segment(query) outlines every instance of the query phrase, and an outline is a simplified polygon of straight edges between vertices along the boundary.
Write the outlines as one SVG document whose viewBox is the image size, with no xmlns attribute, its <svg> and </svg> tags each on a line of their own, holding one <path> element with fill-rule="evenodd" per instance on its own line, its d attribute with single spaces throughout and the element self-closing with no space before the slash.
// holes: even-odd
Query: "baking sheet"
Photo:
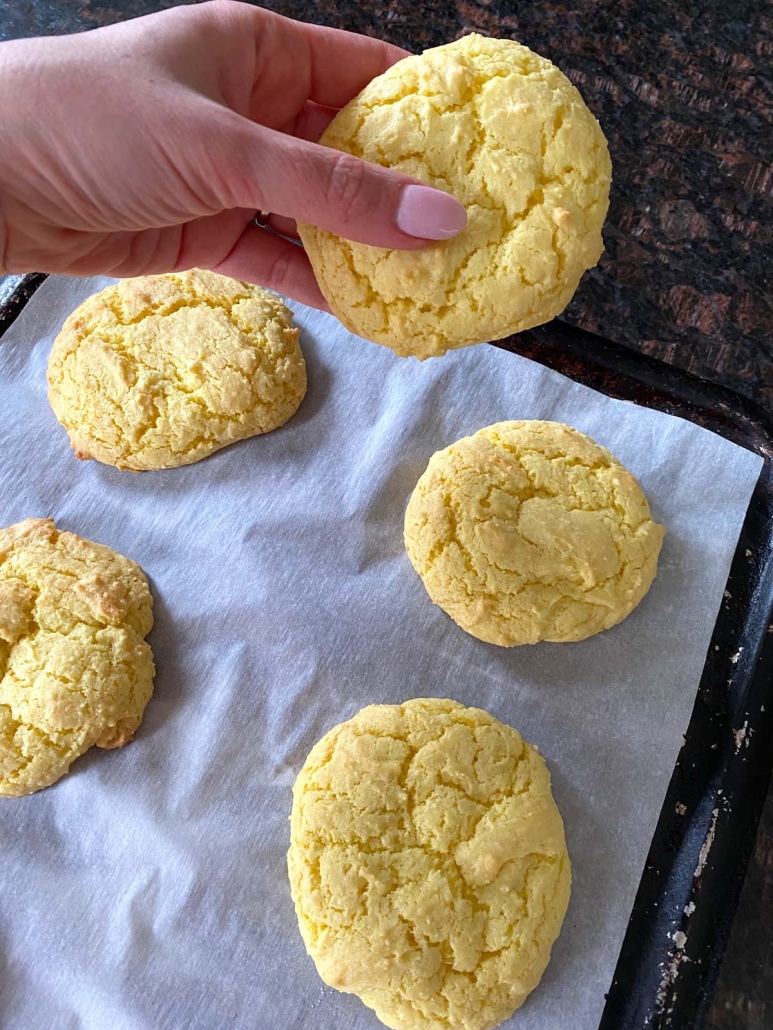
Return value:
<svg viewBox="0 0 773 1030">
<path fill-rule="evenodd" d="M 309 369 L 310 393 L 285 429 L 239 444 L 185 469 L 137 475 L 75 460 L 45 398 L 45 365 L 53 337 L 67 312 L 110 281 L 51 278 L 38 290 L 0 345 L 0 495 L 4 525 L 32 515 L 53 515 L 61 527 L 110 545 L 145 567 L 156 599 L 156 691 L 136 741 L 118 753 L 90 752 L 60 784 L 32 798 L 0 801 L 0 982 L 4 1027 L 136 1030 L 238 1028 L 376 1029 L 380 1023 L 359 1001 L 321 985 L 298 935 L 285 872 L 292 782 L 310 747 L 325 731 L 366 704 L 433 694 L 484 707 L 538 744 L 549 763 L 573 862 L 574 890 L 567 918 L 543 982 L 508 1025 L 523 1030 L 596 1027 L 648 848 L 689 716 L 736 541 L 762 461 L 757 456 L 682 420 L 604 397 L 532 362 L 490 347 L 471 348 L 419 366 L 350 336 L 330 317 L 294 305 Z M 583 643 L 503 650 L 469 638 L 429 601 L 402 548 L 402 514 L 410 492 L 432 451 L 492 421 L 532 417 L 564 420 L 591 434 L 637 474 L 667 532 L 658 579 L 642 605 L 619 627 Z"/>
</svg>

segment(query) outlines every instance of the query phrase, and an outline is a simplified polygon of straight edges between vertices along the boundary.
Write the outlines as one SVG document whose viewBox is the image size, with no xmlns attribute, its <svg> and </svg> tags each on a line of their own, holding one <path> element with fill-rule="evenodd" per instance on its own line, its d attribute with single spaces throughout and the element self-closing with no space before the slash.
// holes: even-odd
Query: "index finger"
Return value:
<svg viewBox="0 0 773 1030">
<path fill-rule="evenodd" d="M 284 53 L 292 60 L 298 75 L 309 75 L 308 99 L 317 104 L 333 108 L 342 108 L 373 79 L 397 62 L 412 55 L 406 51 L 385 41 L 346 31 L 294 21 L 278 15 L 271 15 L 258 36 L 259 49 L 264 44 L 276 53 Z"/>
</svg>

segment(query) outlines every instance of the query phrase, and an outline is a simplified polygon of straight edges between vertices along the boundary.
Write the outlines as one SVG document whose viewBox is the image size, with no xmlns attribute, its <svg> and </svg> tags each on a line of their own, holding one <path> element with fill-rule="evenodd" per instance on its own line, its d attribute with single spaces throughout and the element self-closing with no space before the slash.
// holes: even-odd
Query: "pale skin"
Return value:
<svg viewBox="0 0 773 1030">
<path fill-rule="evenodd" d="M 467 219 L 461 203 L 404 175 L 338 153 L 315 143 L 333 116 L 374 77 L 408 54 L 396 47 L 368 37 L 295 22 L 234 0 L 215 0 L 72 36 L 0 43 L 0 274 L 33 271 L 79 275 L 103 274 L 126 277 L 202 267 L 260 284 L 315 307 L 327 307 L 302 248 L 251 223 L 257 212 L 271 212 L 270 225 L 287 236 L 295 236 L 295 219 L 306 221 L 358 242 L 397 249 L 417 249 L 461 231 Z"/>
</svg>

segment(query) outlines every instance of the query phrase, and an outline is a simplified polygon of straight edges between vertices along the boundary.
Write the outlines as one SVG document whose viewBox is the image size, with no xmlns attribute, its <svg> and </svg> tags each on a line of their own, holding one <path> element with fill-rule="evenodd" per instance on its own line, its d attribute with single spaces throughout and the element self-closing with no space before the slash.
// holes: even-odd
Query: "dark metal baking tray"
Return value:
<svg viewBox="0 0 773 1030">
<path fill-rule="evenodd" d="M 496 344 L 502 348 L 529 357 L 605 394 L 683 417 L 762 455 L 766 460 L 744 523 L 689 724 L 648 855 L 599 1030 L 692 1030 L 703 1025 L 753 845 L 773 765 L 773 422 L 763 409 L 733 392 L 557 320 Z M 46 276 L 31 275 L 0 281 L 0 336 L 10 324 Z M 566 1026 L 554 1030 L 591 1030 Z"/>
</svg>

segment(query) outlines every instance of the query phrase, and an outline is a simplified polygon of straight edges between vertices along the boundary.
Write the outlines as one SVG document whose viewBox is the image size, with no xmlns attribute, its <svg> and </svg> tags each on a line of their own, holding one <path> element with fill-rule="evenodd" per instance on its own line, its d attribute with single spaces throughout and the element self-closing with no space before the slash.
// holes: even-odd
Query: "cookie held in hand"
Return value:
<svg viewBox="0 0 773 1030">
<path fill-rule="evenodd" d="M 604 135 L 576 88 L 552 63 L 513 41 L 472 35 L 399 62 L 374 80 L 336 116 L 319 141 L 337 150 L 404 173 L 455 196 L 467 208 L 467 228 L 457 236 L 416 251 L 390 250 L 354 243 L 303 223 L 298 229 L 320 285 L 333 312 L 349 330 L 405 356 L 430 357 L 458 347 L 500 338 L 550 320 L 568 304 L 584 271 L 596 264 L 603 250 L 601 230 L 607 210 L 612 168 Z"/>
</svg>

